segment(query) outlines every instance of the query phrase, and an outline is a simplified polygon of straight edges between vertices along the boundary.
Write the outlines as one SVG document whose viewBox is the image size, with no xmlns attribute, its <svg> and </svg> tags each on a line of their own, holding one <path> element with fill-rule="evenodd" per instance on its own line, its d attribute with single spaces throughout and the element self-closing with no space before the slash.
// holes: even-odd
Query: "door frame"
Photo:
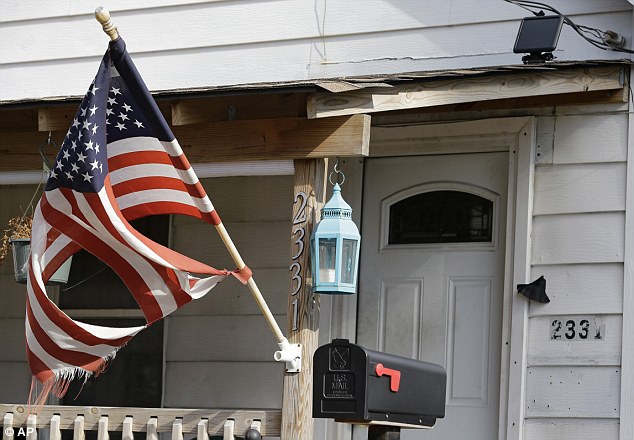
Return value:
<svg viewBox="0 0 634 440">
<path fill-rule="evenodd" d="M 529 282 L 530 272 L 530 235 L 532 223 L 533 188 L 536 147 L 536 118 L 531 116 L 488 119 L 460 122 L 416 124 L 386 123 L 372 127 L 370 142 L 370 157 L 474 153 L 507 151 L 509 159 L 507 217 L 505 249 L 503 318 L 502 322 L 498 440 L 520 440 L 523 436 L 527 348 L 528 300 L 516 294 L 515 285 Z M 356 322 L 357 317 L 347 316 Z"/>
</svg>

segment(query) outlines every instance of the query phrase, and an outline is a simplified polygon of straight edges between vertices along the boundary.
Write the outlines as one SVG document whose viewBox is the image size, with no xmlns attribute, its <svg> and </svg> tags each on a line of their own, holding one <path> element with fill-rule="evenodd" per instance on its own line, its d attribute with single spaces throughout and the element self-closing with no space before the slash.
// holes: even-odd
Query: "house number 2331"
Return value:
<svg viewBox="0 0 634 440">
<path fill-rule="evenodd" d="M 582 341 L 591 340 L 603 340 L 605 336 L 605 328 L 604 324 L 599 322 L 595 317 L 555 317 L 551 319 L 551 327 L 550 340 L 571 340 Z"/>
<path fill-rule="evenodd" d="M 306 237 L 305 225 L 307 218 L 306 210 L 308 198 L 305 192 L 298 192 L 294 198 L 294 204 L 300 203 L 296 213 L 293 218 L 293 227 L 292 232 L 294 251 L 291 260 L 293 261 L 289 268 L 291 275 L 291 290 L 290 294 L 294 298 L 292 302 L 292 330 L 298 330 L 298 321 L 299 307 L 297 295 L 303 284 L 303 274 L 300 257 L 302 256 L 305 250 L 305 235 Z"/>
</svg>

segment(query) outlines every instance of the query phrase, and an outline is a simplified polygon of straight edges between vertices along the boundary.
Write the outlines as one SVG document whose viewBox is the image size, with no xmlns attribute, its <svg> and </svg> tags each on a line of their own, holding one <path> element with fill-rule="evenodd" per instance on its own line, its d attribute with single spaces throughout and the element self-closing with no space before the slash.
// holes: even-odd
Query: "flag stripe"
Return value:
<svg viewBox="0 0 634 440">
<path fill-rule="evenodd" d="M 173 177 L 153 176 L 150 177 L 143 176 L 132 179 L 117 184 L 113 184 L 112 187 L 114 193 L 117 198 L 128 194 L 132 194 L 138 191 L 142 191 L 158 189 L 182 190 L 184 186 L 182 180 Z"/>
<path fill-rule="evenodd" d="M 136 136 L 132 142 L 130 139 L 125 139 L 109 142 L 107 146 L 108 150 L 107 155 L 109 159 L 122 154 L 126 154 L 132 152 L 150 151 L 161 152 L 166 152 L 166 150 L 163 143 L 154 137 L 140 136 Z"/>
<path fill-rule="evenodd" d="M 186 192 L 167 189 L 154 189 L 152 190 L 138 191 L 131 195 L 124 195 L 117 198 L 117 201 L 121 210 L 123 210 L 137 205 L 141 205 L 147 203 L 157 203 L 164 202 L 183 205 L 198 209 L 200 208 L 192 205 L 192 197 L 187 194 Z M 209 211 L 200 211 L 205 212 L 209 212 L 213 211 L 213 208 L 210 209 L 206 207 L 203 209 L 209 209 Z M 200 200 L 202 206 L 204 201 Z"/>
<path fill-rule="evenodd" d="M 55 377 L 55 375 L 52 370 L 33 353 L 27 341 L 26 346 L 27 358 L 29 366 L 34 377 L 42 383 L 46 382 L 46 381 Z M 28 335 L 28 325 L 26 331 Z"/>
<path fill-rule="evenodd" d="M 167 152 L 170 156 L 177 157 L 185 157 L 182 149 L 177 139 L 174 138 L 170 141 L 160 141 L 163 147 Z"/>
<path fill-rule="evenodd" d="M 198 299 L 203 296 L 219 282 L 223 280 L 226 277 L 215 276 L 202 279 L 197 279 L 190 277 L 190 290 L 189 295 L 194 299 Z"/>
<path fill-rule="evenodd" d="M 111 173 L 126 167 L 134 166 L 142 163 L 144 167 L 151 165 L 156 165 L 160 164 L 165 165 L 171 165 L 172 161 L 166 152 L 152 151 L 139 151 L 135 152 L 131 152 L 108 158 L 108 166 Z"/>
<path fill-rule="evenodd" d="M 181 176 L 171 164 L 150 163 L 148 164 L 143 164 L 131 165 L 123 168 L 111 169 L 110 172 L 110 178 L 113 185 L 114 185 L 141 177 L 167 177 L 175 179 L 181 179 Z M 184 183 L 192 185 L 198 181 L 196 180 L 188 180 L 182 179 Z"/>
<path fill-rule="evenodd" d="M 121 209 L 122 214 L 129 220 L 133 220 L 153 215 L 173 214 L 175 210 L 180 214 L 197 218 L 212 224 L 220 224 L 216 219 L 215 211 L 208 213 L 202 213 L 196 208 L 192 206 L 187 206 L 179 203 L 159 202 L 147 202 L 146 204 L 133 206 L 127 208 Z"/>
</svg>

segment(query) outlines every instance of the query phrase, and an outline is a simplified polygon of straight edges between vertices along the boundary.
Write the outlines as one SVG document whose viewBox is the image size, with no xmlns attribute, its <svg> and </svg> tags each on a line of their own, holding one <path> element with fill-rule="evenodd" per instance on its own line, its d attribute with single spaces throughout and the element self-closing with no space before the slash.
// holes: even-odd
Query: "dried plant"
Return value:
<svg viewBox="0 0 634 440">
<path fill-rule="evenodd" d="M 24 215 L 11 218 L 8 222 L 7 229 L 4 230 L 4 233 L 0 247 L 0 263 L 2 263 L 9 252 L 10 246 L 10 239 L 15 238 L 30 238 L 31 234 L 32 220 L 32 215 Z"/>
<path fill-rule="evenodd" d="M 10 219 L 4 232 L 0 246 L 0 264 L 2 263 L 8 254 L 10 249 L 10 241 L 17 238 L 22 239 L 31 239 L 31 234 L 34 206 L 34 202 L 38 196 L 41 187 L 43 183 L 48 176 L 48 171 L 45 163 L 45 171 L 33 195 L 26 208 L 27 209 L 22 210 L 22 215 L 16 216 Z M 48 143 L 50 143 L 50 132 L 49 137 Z M 40 151 L 42 151 L 42 147 L 40 147 Z"/>
</svg>

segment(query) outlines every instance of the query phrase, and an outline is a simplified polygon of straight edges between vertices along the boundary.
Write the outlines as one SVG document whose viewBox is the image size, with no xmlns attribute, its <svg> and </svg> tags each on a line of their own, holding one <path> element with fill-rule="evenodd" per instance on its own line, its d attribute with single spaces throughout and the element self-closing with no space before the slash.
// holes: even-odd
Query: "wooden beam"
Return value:
<svg viewBox="0 0 634 440">
<path fill-rule="evenodd" d="M 622 89 L 594 91 L 536 96 L 502 99 L 498 99 L 486 101 L 469 102 L 395 111 L 390 111 L 389 115 L 412 114 L 427 114 L 432 113 L 436 114 L 443 113 L 477 111 L 514 109 L 527 108 L 550 107 L 608 104 L 623 104 L 627 102 L 627 86 Z"/>
<path fill-rule="evenodd" d="M 227 121 L 279 118 L 306 117 L 306 99 L 305 94 L 293 93 L 271 93 L 264 94 L 183 99 L 178 101 L 164 100 L 157 101 L 162 114 L 176 126 Z M 29 109 L 30 113 L 37 112 L 37 126 L 39 131 L 49 131 L 66 130 L 72 122 L 76 112 L 78 104 L 46 107 L 36 109 Z M 8 119 L 12 113 L 17 115 L 18 111 L 7 111 L 0 113 L 2 123 L 1 128 L 9 129 L 14 127 L 5 123 L 4 119 Z M 27 119 L 25 111 L 21 110 L 19 115 L 12 119 L 11 124 L 18 122 L 23 126 Z M 28 122 L 31 127 L 35 122 Z"/>
<path fill-rule="evenodd" d="M 203 163 L 254 160 L 288 160 L 337 156 L 345 157 L 367 155 L 369 149 L 370 117 L 366 115 L 355 115 L 315 120 L 310 120 L 303 118 L 285 118 L 250 121 L 237 121 L 190 125 L 174 128 L 174 133 L 191 163 Z M 34 132 L 0 131 L 0 154 L 4 158 L 0 163 L 0 171 L 38 170 L 43 168 L 38 146 L 48 138 L 48 132 Z M 58 146 L 62 144 L 68 125 L 61 131 L 53 131 L 52 139 Z M 47 151 L 49 159 L 53 160 L 57 152 Z"/>
<path fill-rule="evenodd" d="M 78 108 L 79 104 L 75 103 L 70 105 L 47 107 L 42 107 L 37 110 L 37 126 L 39 131 L 47 132 L 50 131 L 66 131 L 72 123 Z M 166 120 L 169 120 L 171 113 L 171 105 L 169 102 L 161 101 L 156 103 Z"/>
<path fill-rule="evenodd" d="M 174 127 L 174 133 L 190 162 L 216 162 L 249 160 L 322 158 L 332 156 L 354 156 L 367 155 L 369 148 L 370 116 L 365 115 L 322 119 L 318 121 L 301 118 L 288 118 L 246 121 L 236 121 Z"/>
<path fill-rule="evenodd" d="M 325 201 L 326 191 L 326 176 L 327 160 L 295 160 L 294 202 L 292 217 L 289 275 L 288 328 L 287 337 L 291 344 L 302 343 L 302 368 L 300 373 L 285 373 L 282 413 L 281 440 L 311 440 L 313 436 L 312 397 L 312 357 L 318 345 L 319 325 L 319 295 L 312 292 L 310 261 L 310 237 L 320 215 L 320 210 Z"/>
<path fill-rule="evenodd" d="M 0 131 L 0 155 L 3 161 L 0 161 L 0 171 L 13 171 L 42 170 L 43 166 L 42 159 L 39 152 L 39 147 L 42 143 L 47 141 L 48 133 L 33 131 L 22 132 L 18 131 Z M 51 138 L 59 147 L 65 136 L 65 131 L 63 132 L 53 132 Z M 45 151 L 52 164 L 56 156 L 57 152 L 48 147 Z"/>
<path fill-rule="evenodd" d="M 624 90 L 623 66 L 608 66 L 555 71 L 531 72 L 480 77 L 467 77 L 459 79 L 420 82 L 412 84 L 399 85 L 388 89 L 369 89 L 340 93 L 318 92 L 307 96 L 307 114 L 309 118 L 320 118 L 356 114 L 430 107 L 443 105 L 556 94 L 579 93 L 602 90 Z"/>
<path fill-rule="evenodd" d="M 233 96 L 227 96 L 198 99 L 183 99 L 172 104 L 172 124 L 175 126 L 224 121 L 290 117 L 303 117 L 306 113 L 306 100 L 304 94 L 292 93 L 269 93 L 264 94 Z"/>
<path fill-rule="evenodd" d="M 459 121 L 446 124 L 431 123 L 427 124 L 414 124 L 406 126 L 397 125 L 373 127 L 371 157 L 408 156 L 419 155 L 457 154 L 480 152 L 496 152 L 509 150 L 509 145 L 513 145 L 516 141 L 518 133 L 526 123 L 527 117 L 516 117 L 496 119 L 492 118 L 483 120 Z M 473 143 L 474 138 L 487 141 L 483 143 Z M 448 137 L 447 132 L 453 133 Z"/>
<path fill-rule="evenodd" d="M 39 108 L 37 112 L 37 125 L 39 131 L 56 131 L 67 130 L 73 122 L 74 117 L 77 111 L 78 105 L 70 106 L 49 107 Z"/>
<path fill-rule="evenodd" d="M 37 130 L 37 109 L 30 108 L 28 109 L 6 109 L 0 110 L 0 131 L 33 131 Z"/>
<path fill-rule="evenodd" d="M 48 133 L 33 131 L 0 131 L 0 155 L 3 159 L 0 162 L 0 171 L 13 171 L 42 170 L 43 166 L 42 159 L 39 152 L 39 147 L 42 143 L 47 141 Z M 60 146 L 66 132 L 52 132 L 51 139 L 59 146 Z M 50 162 L 54 160 L 57 153 L 50 148 L 46 148 L 45 151 Z"/>
</svg>

